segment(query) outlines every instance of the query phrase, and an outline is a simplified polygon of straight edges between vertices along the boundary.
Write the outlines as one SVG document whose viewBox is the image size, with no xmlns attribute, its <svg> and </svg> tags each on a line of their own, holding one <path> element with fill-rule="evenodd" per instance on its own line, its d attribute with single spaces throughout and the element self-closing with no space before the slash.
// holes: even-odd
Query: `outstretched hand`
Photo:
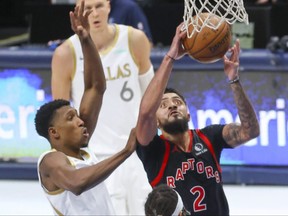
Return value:
<svg viewBox="0 0 288 216">
<path fill-rule="evenodd" d="M 182 45 L 182 40 L 186 37 L 187 31 L 188 30 L 183 30 L 182 28 L 184 24 L 183 22 L 176 28 L 176 32 L 169 50 L 167 54 L 169 56 L 173 58 L 174 59 L 179 59 L 185 55 L 187 53 Z"/>
<path fill-rule="evenodd" d="M 228 79 L 229 80 L 233 80 L 239 76 L 238 72 L 239 68 L 239 60 L 240 48 L 240 44 L 239 39 L 237 39 L 234 45 L 229 50 L 230 53 L 231 51 L 231 55 L 229 59 L 225 54 L 223 58 L 224 62 L 224 71 Z"/>
<path fill-rule="evenodd" d="M 93 10 L 85 11 L 84 13 L 84 7 L 85 5 L 84 0 L 81 0 L 81 3 L 75 7 L 74 12 L 70 11 L 69 16 L 70 14 L 70 21 L 72 30 L 80 37 L 85 38 L 89 35 L 90 25 L 89 27 L 88 17 L 92 11 Z"/>
</svg>

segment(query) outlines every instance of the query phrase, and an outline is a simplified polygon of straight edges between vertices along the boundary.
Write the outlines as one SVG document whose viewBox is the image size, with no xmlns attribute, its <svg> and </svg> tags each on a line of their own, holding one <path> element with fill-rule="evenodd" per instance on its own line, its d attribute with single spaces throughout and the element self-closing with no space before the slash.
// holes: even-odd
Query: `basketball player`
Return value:
<svg viewBox="0 0 288 216">
<path fill-rule="evenodd" d="M 74 11 L 70 13 L 72 28 L 78 36 L 83 50 L 85 71 L 84 72 L 84 84 L 85 88 L 80 107 L 79 117 L 76 110 L 70 106 L 69 101 L 60 99 L 44 104 L 37 112 L 35 119 L 35 124 L 38 134 L 46 138 L 51 144 L 51 150 L 42 154 L 38 161 L 38 174 L 41 185 L 49 201 L 53 208 L 55 215 L 115 215 L 111 200 L 105 185 L 103 182 L 122 162 L 134 152 L 136 145 L 136 138 L 134 128 L 132 131 L 125 148 L 111 157 L 99 163 L 93 153 L 86 147 L 90 136 L 94 131 L 101 106 L 103 97 L 106 87 L 105 77 L 99 55 L 89 33 L 89 25 L 87 17 L 91 12 L 87 10 L 83 17 L 84 1 L 82 1 L 81 6 L 77 6 Z"/>
<path fill-rule="evenodd" d="M 147 86 L 154 74 L 153 68 L 150 59 L 150 43 L 143 31 L 122 25 L 112 24 L 108 24 L 108 17 L 110 10 L 110 5 L 108 0 L 85 0 L 85 10 L 91 9 L 92 13 L 88 17 L 90 25 L 90 33 L 93 41 L 99 51 L 107 83 L 107 87 L 98 121 L 97 127 L 92 137 L 89 145 L 97 155 L 98 160 L 106 159 L 124 147 L 128 138 L 131 128 L 135 127 L 138 115 L 141 98 Z M 124 163 L 107 179 L 106 184 L 117 214 L 124 215 L 144 215 L 144 204 L 147 196 L 151 189 L 144 168 L 135 152 L 128 160 Z M 70 100 L 78 110 L 84 88 L 83 83 L 83 56 L 78 37 L 77 35 L 73 35 L 55 50 L 52 61 L 52 93 L 54 99 L 63 99 Z"/>
<path fill-rule="evenodd" d="M 145 205 L 145 215 L 148 216 L 153 216 L 157 215 L 166 216 L 185 216 L 190 215 L 190 211 L 189 213 L 185 208 L 183 204 L 182 198 L 180 197 L 179 193 L 170 187 L 165 184 L 161 184 L 153 188 L 152 192 L 149 193 Z"/>
<path fill-rule="evenodd" d="M 139 143 L 136 150 L 139 157 L 142 161 L 152 187 L 162 184 L 166 184 L 176 190 L 182 198 L 185 206 L 192 215 L 229 215 L 229 207 L 222 187 L 221 170 L 219 163 L 221 152 L 224 148 L 234 148 L 258 136 L 259 134 L 259 124 L 253 108 L 242 87 L 239 78 L 239 55 L 240 49 L 238 40 L 230 50 L 231 54 L 230 58 L 224 55 L 224 71 L 229 81 L 228 85 L 234 97 L 241 123 L 231 123 L 223 125 L 211 125 L 201 129 L 188 130 L 188 124 L 190 116 L 186 103 L 182 95 L 172 89 L 165 89 L 172 70 L 174 61 L 181 58 L 185 53 L 181 45 L 181 40 L 186 36 L 186 32 L 181 30 L 181 25 L 179 25 L 170 48 L 154 77 L 150 83 L 142 99 L 136 133 L 137 139 Z M 161 129 L 162 135 L 157 136 L 157 128 Z"/>
</svg>

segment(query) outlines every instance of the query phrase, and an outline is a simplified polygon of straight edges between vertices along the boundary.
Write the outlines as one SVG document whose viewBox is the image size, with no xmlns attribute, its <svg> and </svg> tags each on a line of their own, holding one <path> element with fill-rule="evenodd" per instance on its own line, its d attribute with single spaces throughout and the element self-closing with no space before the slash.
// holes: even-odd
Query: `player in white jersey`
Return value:
<svg viewBox="0 0 288 216">
<path fill-rule="evenodd" d="M 70 12 L 71 26 L 75 33 L 79 36 L 84 55 L 84 89 L 78 115 L 77 110 L 71 106 L 69 101 L 61 99 L 51 101 L 41 106 L 36 115 L 35 120 L 35 125 L 37 133 L 47 139 L 51 146 L 51 150 L 42 154 L 38 161 L 38 171 L 39 181 L 49 201 L 53 208 L 55 215 L 116 215 L 107 189 L 103 181 L 123 162 L 134 152 L 136 145 L 135 130 L 132 129 L 126 145 L 122 150 L 110 157 L 98 163 L 95 154 L 87 148 L 90 137 L 93 134 L 101 107 L 104 93 L 106 89 L 106 84 L 105 77 L 100 57 L 89 33 L 89 26 L 88 17 L 91 11 L 87 10 L 84 14 L 84 0 L 80 5 L 75 8 L 74 12 Z"/>
<path fill-rule="evenodd" d="M 128 26 L 113 24 L 108 24 L 108 17 L 110 10 L 109 0 L 85 0 L 86 8 L 94 10 L 89 17 L 90 28 L 90 33 L 94 42 L 100 53 L 101 58 L 107 83 L 107 87 L 103 101 L 102 109 L 100 113 L 96 130 L 89 145 L 95 152 L 99 160 L 105 159 L 116 152 L 124 146 L 131 130 L 136 124 L 141 98 L 154 73 L 150 58 L 150 43 L 145 34 L 140 30 Z M 136 154 L 134 153 L 105 181 L 117 214 L 126 215 L 144 215 L 144 204 L 148 194 L 151 190 L 144 168 Z M 52 94 L 55 99 L 62 98 L 72 101 L 75 107 L 79 107 L 81 96 L 83 92 L 83 59 L 81 47 L 77 35 L 73 35 L 56 49 L 53 55 L 52 64 Z"/>
<path fill-rule="evenodd" d="M 107 88 L 103 100 L 102 109 L 99 115 L 97 129 L 91 139 L 90 147 L 95 151 L 97 155 L 106 156 L 113 154 L 125 145 L 128 136 L 131 128 L 135 126 L 138 115 L 138 110 L 134 107 L 139 107 L 142 94 L 139 82 L 138 67 L 135 62 L 129 48 L 129 35 L 131 34 L 132 28 L 124 25 L 114 25 L 116 34 L 111 46 L 106 50 L 100 52 L 101 61 L 103 66 L 106 79 Z M 78 109 L 84 89 L 83 72 L 83 56 L 80 42 L 77 35 L 74 35 L 67 40 L 72 47 L 74 52 L 76 65 L 75 71 L 72 78 L 72 85 L 71 98 L 74 105 Z"/>
<path fill-rule="evenodd" d="M 54 191 L 50 191 L 44 187 L 44 183 L 41 179 L 40 172 L 39 173 L 40 168 L 39 166 L 46 155 L 52 152 L 57 152 L 53 149 L 44 153 L 39 157 L 38 164 L 38 177 L 46 196 L 50 203 L 56 215 L 112 215 L 116 215 L 108 192 L 104 182 L 102 182 L 88 190 L 79 195 L 75 195 L 70 191 L 61 189 Z M 81 149 L 83 160 L 74 157 L 66 156 L 70 164 L 77 169 L 90 166 L 99 163 L 95 156 L 93 152 L 89 152 L 89 149 Z"/>
</svg>

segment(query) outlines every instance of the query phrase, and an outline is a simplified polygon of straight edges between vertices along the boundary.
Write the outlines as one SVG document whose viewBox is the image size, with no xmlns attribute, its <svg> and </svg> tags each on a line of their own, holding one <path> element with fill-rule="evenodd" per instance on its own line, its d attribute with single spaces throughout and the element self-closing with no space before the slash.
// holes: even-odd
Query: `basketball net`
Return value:
<svg viewBox="0 0 288 216">
<path fill-rule="evenodd" d="M 248 15 L 244 7 L 243 0 L 185 0 L 184 13 L 183 19 L 184 21 L 184 29 L 188 29 L 189 24 L 194 26 L 192 33 L 187 31 L 187 37 L 191 38 L 195 31 L 199 32 L 206 26 L 213 29 L 216 29 L 225 21 L 231 25 L 237 21 L 246 23 L 248 26 L 249 22 L 248 19 Z M 217 23 L 211 21 L 216 14 L 219 18 L 220 16 L 220 21 Z M 204 20 L 200 16 L 201 13 L 208 13 L 208 16 Z"/>
</svg>

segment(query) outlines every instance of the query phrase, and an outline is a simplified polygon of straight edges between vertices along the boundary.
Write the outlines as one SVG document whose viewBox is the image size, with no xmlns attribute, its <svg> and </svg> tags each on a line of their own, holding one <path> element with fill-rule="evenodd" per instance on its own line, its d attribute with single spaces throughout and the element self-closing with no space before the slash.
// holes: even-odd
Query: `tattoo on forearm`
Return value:
<svg viewBox="0 0 288 216">
<path fill-rule="evenodd" d="M 258 135 L 259 131 L 259 127 L 257 118 L 254 110 L 252 105 L 251 104 L 240 83 L 236 83 L 232 87 L 234 94 L 234 98 L 238 111 L 239 117 L 241 122 L 241 126 L 240 126 L 236 124 L 231 124 L 229 130 L 229 134 L 227 138 L 230 139 L 233 143 L 240 144 L 249 140 L 253 138 Z"/>
</svg>

